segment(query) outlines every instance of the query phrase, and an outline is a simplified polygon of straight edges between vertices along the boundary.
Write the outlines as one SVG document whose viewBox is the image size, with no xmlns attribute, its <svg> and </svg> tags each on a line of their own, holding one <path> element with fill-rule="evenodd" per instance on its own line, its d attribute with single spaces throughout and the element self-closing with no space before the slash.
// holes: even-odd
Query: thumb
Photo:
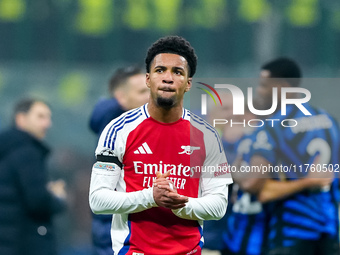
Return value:
<svg viewBox="0 0 340 255">
<path fill-rule="evenodd" d="M 156 173 L 156 178 L 158 179 L 164 177 L 162 178 L 166 178 L 170 176 L 170 170 L 168 171 L 164 174 L 161 174 L 158 170 Z"/>
<path fill-rule="evenodd" d="M 158 170 L 156 173 L 156 178 L 158 179 L 162 177 L 162 175 Z"/>
</svg>

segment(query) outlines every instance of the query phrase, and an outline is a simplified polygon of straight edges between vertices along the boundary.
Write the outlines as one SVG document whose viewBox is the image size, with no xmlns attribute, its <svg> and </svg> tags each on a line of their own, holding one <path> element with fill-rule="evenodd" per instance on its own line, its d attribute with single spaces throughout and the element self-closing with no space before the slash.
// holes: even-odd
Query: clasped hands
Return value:
<svg viewBox="0 0 340 255">
<path fill-rule="evenodd" d="M 155 201 L 158 206 L 163 207 L 170 209 L 178 209 L 183 207 L 186 205 L 184 204 L 188 202 L 188 197 L 186 196 L 181 195 L 177 193 L 177 189 L 172 181 L 165 179 L 170 176 L 170 171 L 169 171 L 164 174 L 159 173 L 161 172 L 156 172 L 156 180 L 154 181 L 153 192 L 153 196 Z"/>
</svg>

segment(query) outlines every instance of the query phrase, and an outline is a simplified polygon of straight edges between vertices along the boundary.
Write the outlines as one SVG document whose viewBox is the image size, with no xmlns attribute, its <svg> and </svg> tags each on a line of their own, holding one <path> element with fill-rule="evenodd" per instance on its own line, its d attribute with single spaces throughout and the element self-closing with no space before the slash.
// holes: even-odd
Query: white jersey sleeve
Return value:
<svg viewBox="0 0 340 255">
<path fill-rule="evenodd" d="M 153 188 L 144 189 L 140 191 L 131 192 L 127 193 L 123 192 L 115 191 L 116 186 L 121 174 L 121 170 L 118 165 L 113 163 L 98 162 L 93 165 L 90 186 L 90 192 L 89 201 L 91 210 L 97 214 L 108 214 L 131 213 L 142 211 L 156 206 L 153 196 Z"/>
<path fill-rule="evenodd" d="M 129 130 L 133 128 L 128 126 L 120 131 L 119 134 L 114 127 L 119 127 L 124 121 L 136 116 L 137 110 L 134 110 L 126 113 L 114 120 L 106 126 L 100 137 L 96 151 L 97 162 L 93 165 L 91 177 L 89 196 L 89 203 L 92 211 L 97 214 L 109 214 L 132 213 L 139 212 L 156 206 L 153 196 L 153 189 L 151 188 L 145 189 L 138 191 L 126 193 L 127 192 L 117 191 L 117 187 L 122 179 L 123 175 L 122 164 L 122 159 L 124 155 L 126 137 L 127 137 Z M 110 142 L 109 136 L 117 137 L 114 142 Z"/>
</svg>

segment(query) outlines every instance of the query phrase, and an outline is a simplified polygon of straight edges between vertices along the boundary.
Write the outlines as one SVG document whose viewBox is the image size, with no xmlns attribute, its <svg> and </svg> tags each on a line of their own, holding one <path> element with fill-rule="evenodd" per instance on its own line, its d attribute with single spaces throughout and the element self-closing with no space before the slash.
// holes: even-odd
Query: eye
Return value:
<svg viewBox="0 0 340 255">
<path fill-rule="evenodd" d="M 183 71 L 181 70 L 176 70 L 173 72 L 177 75 L 183 75 Z"/>
<path fill-rule="evenodd" d="M 158 73 L 163 73 L 163 70 L 161 69 L 156 69 L 155 72 Z"/>
</svg>

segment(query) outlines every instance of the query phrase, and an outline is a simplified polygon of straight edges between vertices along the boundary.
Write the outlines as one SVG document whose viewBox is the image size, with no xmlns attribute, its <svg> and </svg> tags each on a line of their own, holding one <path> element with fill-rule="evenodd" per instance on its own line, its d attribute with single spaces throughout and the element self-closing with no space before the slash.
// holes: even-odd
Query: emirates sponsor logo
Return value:
<svg viewBox="0 0 340 255">
<path fill-rule="evenodd" d="M 156 163 L 145 163 L 141 161 L 133 161 L 135 173 L 138 174 L 152 175 L 156 175 L 157 170 L 158 171 L 162 173 L 167 173 L 165 172 L 170 171 L 170 174 L 173 175 L 181 176 L 190 177 L 193 175 L 192 171 L 193 171 L 191 167 L 190 166 L 186 166 L 182 164 L 174 165 L 176 164 L 164 164 L 161 160 L 158 164 Z"/>
</svg>

